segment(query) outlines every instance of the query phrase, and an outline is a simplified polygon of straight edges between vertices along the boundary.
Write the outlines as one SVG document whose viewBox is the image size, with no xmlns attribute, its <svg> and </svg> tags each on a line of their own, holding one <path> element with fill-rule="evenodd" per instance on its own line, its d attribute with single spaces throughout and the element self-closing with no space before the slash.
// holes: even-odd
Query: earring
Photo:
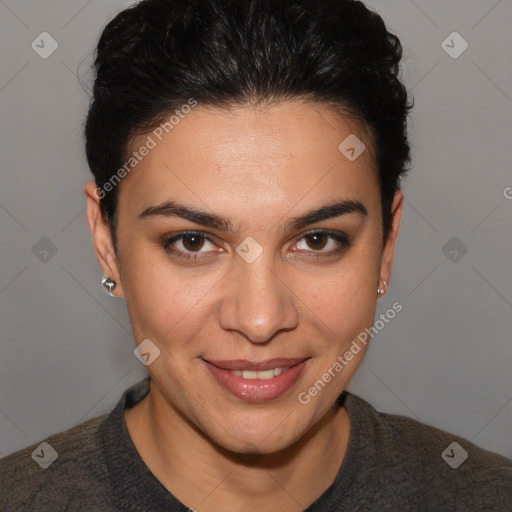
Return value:
<svg viewBox="0 0 512 512">
<path fill-rule="evenodd" d="M 115 297 L 115 296 L 112 292 L 115 288 L 117 285 L 116 281 L 113 280 L 109 277 L 104 276 L 102 279 L 101 283 L 110 296 Z"/>
<path fill-rule="evenodd" d="M 380 288 L 380 283 L 377 290 L 377 291 L 379 295 L 382 294 L 384 294 L 387 289 L 388 285 L 388 283 L 384 280 L 382 280 L 385 288 L 383 289 Z"/>
</svg>

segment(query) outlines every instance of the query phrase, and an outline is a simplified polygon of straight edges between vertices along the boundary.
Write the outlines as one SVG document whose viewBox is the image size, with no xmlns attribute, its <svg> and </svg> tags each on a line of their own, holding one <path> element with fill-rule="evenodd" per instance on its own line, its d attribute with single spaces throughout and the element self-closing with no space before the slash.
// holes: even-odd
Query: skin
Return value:
<svg viewBox="0 0 512 512">
<path fill-rule="evenodd" d="M 126 300 L 136 343 L 149 338 L 162 352 L 147 369 L 151 377 L 151 391 L 143 401 L 125 413 L 128 430 L 141 457 L 158 480 L 183 503 L 199 511 L 301 511 L 311 504 L 332 484 L 342 464 L 350 436 L 350 422 L 345 409 L 332 406 L 363 360 L 365 347 L 306 405 L 299 403 L 298 394 L 309 389 L 349 347 L 358 334 L 373 325 L 379 282 L 390 280 L 403 203 L 403 192 L 397 191 L 392 207 L 393 225 L 387 241 L 383 245 L 380 195 L 371 135 L 360 122 L 340 116 L 326 106 L 291 99 L 266 108 L 240 107 L 222 110 L 197 106 L 154 148 L 120 184 L 118 208 L 118 255 L 114 251 L 108 228 L 101 214 L 94 182 L 86 184 L 87 220 L 102 273 L 118 282 L 114 294 Z M 299 381 L 281 397 L 264 403 L 247 403 L 230 394 L 214 380 L 201 359 L 256 359 L 311 357 Z M 222 232 L 175 216 L 137 218 L 142 211 L 170 199 L 230 219 L 237 233 Z M 282 229 L 291 218 L 339 199 L 358 200 L 367 207 L 368 216 L 350 213 L 287 232 Z M 166 252 L 160 241 L 184 230 L 200 231 L 213 237 L 215 241 L 182 239 L 174 242 L 173 248 L 209 255 L 196 263 Z M 322 255 L 340 246 L 330 237 L 315 239 L 304 235 L 313 229 L 346 233 L 353 241 L 341 254 Z M 366 151 L 351 163 L 337 147 L 351 133 L 366 144 Z M 236 247 L 251 235 L 264 251 L 250 264 L 236 254 Z M 140 137 L 132 146 L 138 148 L 147 138 Z"/>
</svg>

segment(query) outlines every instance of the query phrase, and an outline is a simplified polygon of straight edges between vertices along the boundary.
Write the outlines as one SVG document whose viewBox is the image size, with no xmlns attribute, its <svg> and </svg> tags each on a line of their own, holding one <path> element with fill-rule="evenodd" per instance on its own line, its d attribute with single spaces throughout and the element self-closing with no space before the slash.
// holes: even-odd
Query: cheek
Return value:
<svg viewBox="0 0 512 512">
<path fill-rule="evenodd" d="M 294 291 L 311 315 L 324 325 L 323 330 L 329 329 L 334 334 L 349 333 L 358 326 L 363 328 L 373 321 L 373 316 L 376 305 L 378 273 L 378 267 L 377 262 L 366 258 L 364 265 L 358 264 L 355 256 L 351 261 L 347 260 L 340 266 L 320 275 L 297 278 Z"/>
<path fill-rule="evenodd" d="M 372 325 L 376 306 L 374 294 L 369 291 L 368 286 L 361 286 L 361 289 L 353 290 L 349 288 L 342 291 L 338 289 L 334 292 L 329 293 L 325 291 L 322 300 L 318 300 L 311 305 L 312 312 L 307 312 L 309 320 L 313 326 L 313 335 L 315 340 L 312 346 L 318 361 L 314 371 L 318 376 L 329 369 L 337 360 L 338 356 L 342 356 L 351 349 L 354 341 Z M 367 346 L 360 343 L 360 348 L 354 347 L 359 355 L 351 358 L 348 364 L 344 363 L 343 374 L 343 380 L 353 374 L 359 365 L 366 350 Z"/>
<path fill-rule="evenodd" d="M 166 344 L 172 339 L 174 345 L 181 339 L 188 341 L 196 334 L 204 323 L 204 317 L 208 314 L 209 306 L 216 282 L 223 276 L 217 272 L 205 273 L 193 273 L 192 269 L 184 269 L 174 268 L 166 259 L 165 252 L 162 256 L 157 249 L 150 251 L 138 251 L 137 254 L 132 253 L 130 263 L 123 274 L 123 285 L 125 285 L 125 295 L 133 330 L 136 340 L 148 338 L 157 340 L 164 350 Z"/>
<path fill-rule="evenodd" d="M 314 340 L 311 345 L 313 358 L 310 372 L 299 391 L 298 399 L 301 404 L 309 404 L 317 410 L 318 414 L 330 405 L 337 395 L 345 388 L 356 372 L 365 355 L 370 339 L 365 330 L 372 326 L 376 307 L 376 290 L 373 277 L 362 279 L 358 274 L 349 279 L 346 275 L 345 282 L 322 287 L 320 283 L 309 297 L 309 302 L 306 308 L 308 320 L 313 326 L 312 332 Z"/>
</svg>

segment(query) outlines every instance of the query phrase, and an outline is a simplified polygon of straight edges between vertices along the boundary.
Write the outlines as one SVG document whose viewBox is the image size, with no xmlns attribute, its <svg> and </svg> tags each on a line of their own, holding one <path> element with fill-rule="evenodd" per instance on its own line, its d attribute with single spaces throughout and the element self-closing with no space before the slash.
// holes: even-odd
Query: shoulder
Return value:
<svg viewBox="0 0 512 512">
<path fill-rule="evenodd" d="M 458 436 L 408 417 L 380 412 L 361 398 L 349 393 L 346 399 L 346 408 L 363 427 L 367 438 L 363 442 L 365 459 L 377 465 L 383 479 L 393 483 L 398 489 L 416 494 L 427 500 L 435 493 L 439 502 L 459 509 L 484 510 L 512 510 L 512 460 L 479 447 L 470 441 Z"/>
<path fill-rule="evenodd" d="M 100 430 L 108 415 L 106 414 L 80 424 L 67 430 L 50 436 L 43 441 L 32 445 L 0 459 L 0 508 L 3 512 L 33 510 L 67 510 L 67 500 L 72 496 L 87 495 L 83 491 L 102 482 L 109 476 L 102 450 Z"/>
</svg>

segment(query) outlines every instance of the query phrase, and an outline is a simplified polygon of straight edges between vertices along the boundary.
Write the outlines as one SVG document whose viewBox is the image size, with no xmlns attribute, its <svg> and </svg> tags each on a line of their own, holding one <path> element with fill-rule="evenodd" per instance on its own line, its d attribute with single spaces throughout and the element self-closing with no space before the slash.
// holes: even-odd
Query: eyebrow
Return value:
<svg viewBox="0 0 512 512">
<path fill-rule="evenodd" d="M 236 233 L 233 223 L 229 219 L 172 201 L 167 201 L 155 206 L 149 207 L 139 214 L 138 219 L 162 216 L 167 217 L 176 216 L 204 226 L 213 229 L 226 232 Z M 284 227 L 284 231 L 301 229 L 311 224 L 349 214 L 356 214 L 366 218 L 369 215 L 367 209 L 360 201 L 354 200 L 336 200 L 328 204 L 317 209 L 311 210 L 299 216 L 293 217 Z"/>
</svg>

